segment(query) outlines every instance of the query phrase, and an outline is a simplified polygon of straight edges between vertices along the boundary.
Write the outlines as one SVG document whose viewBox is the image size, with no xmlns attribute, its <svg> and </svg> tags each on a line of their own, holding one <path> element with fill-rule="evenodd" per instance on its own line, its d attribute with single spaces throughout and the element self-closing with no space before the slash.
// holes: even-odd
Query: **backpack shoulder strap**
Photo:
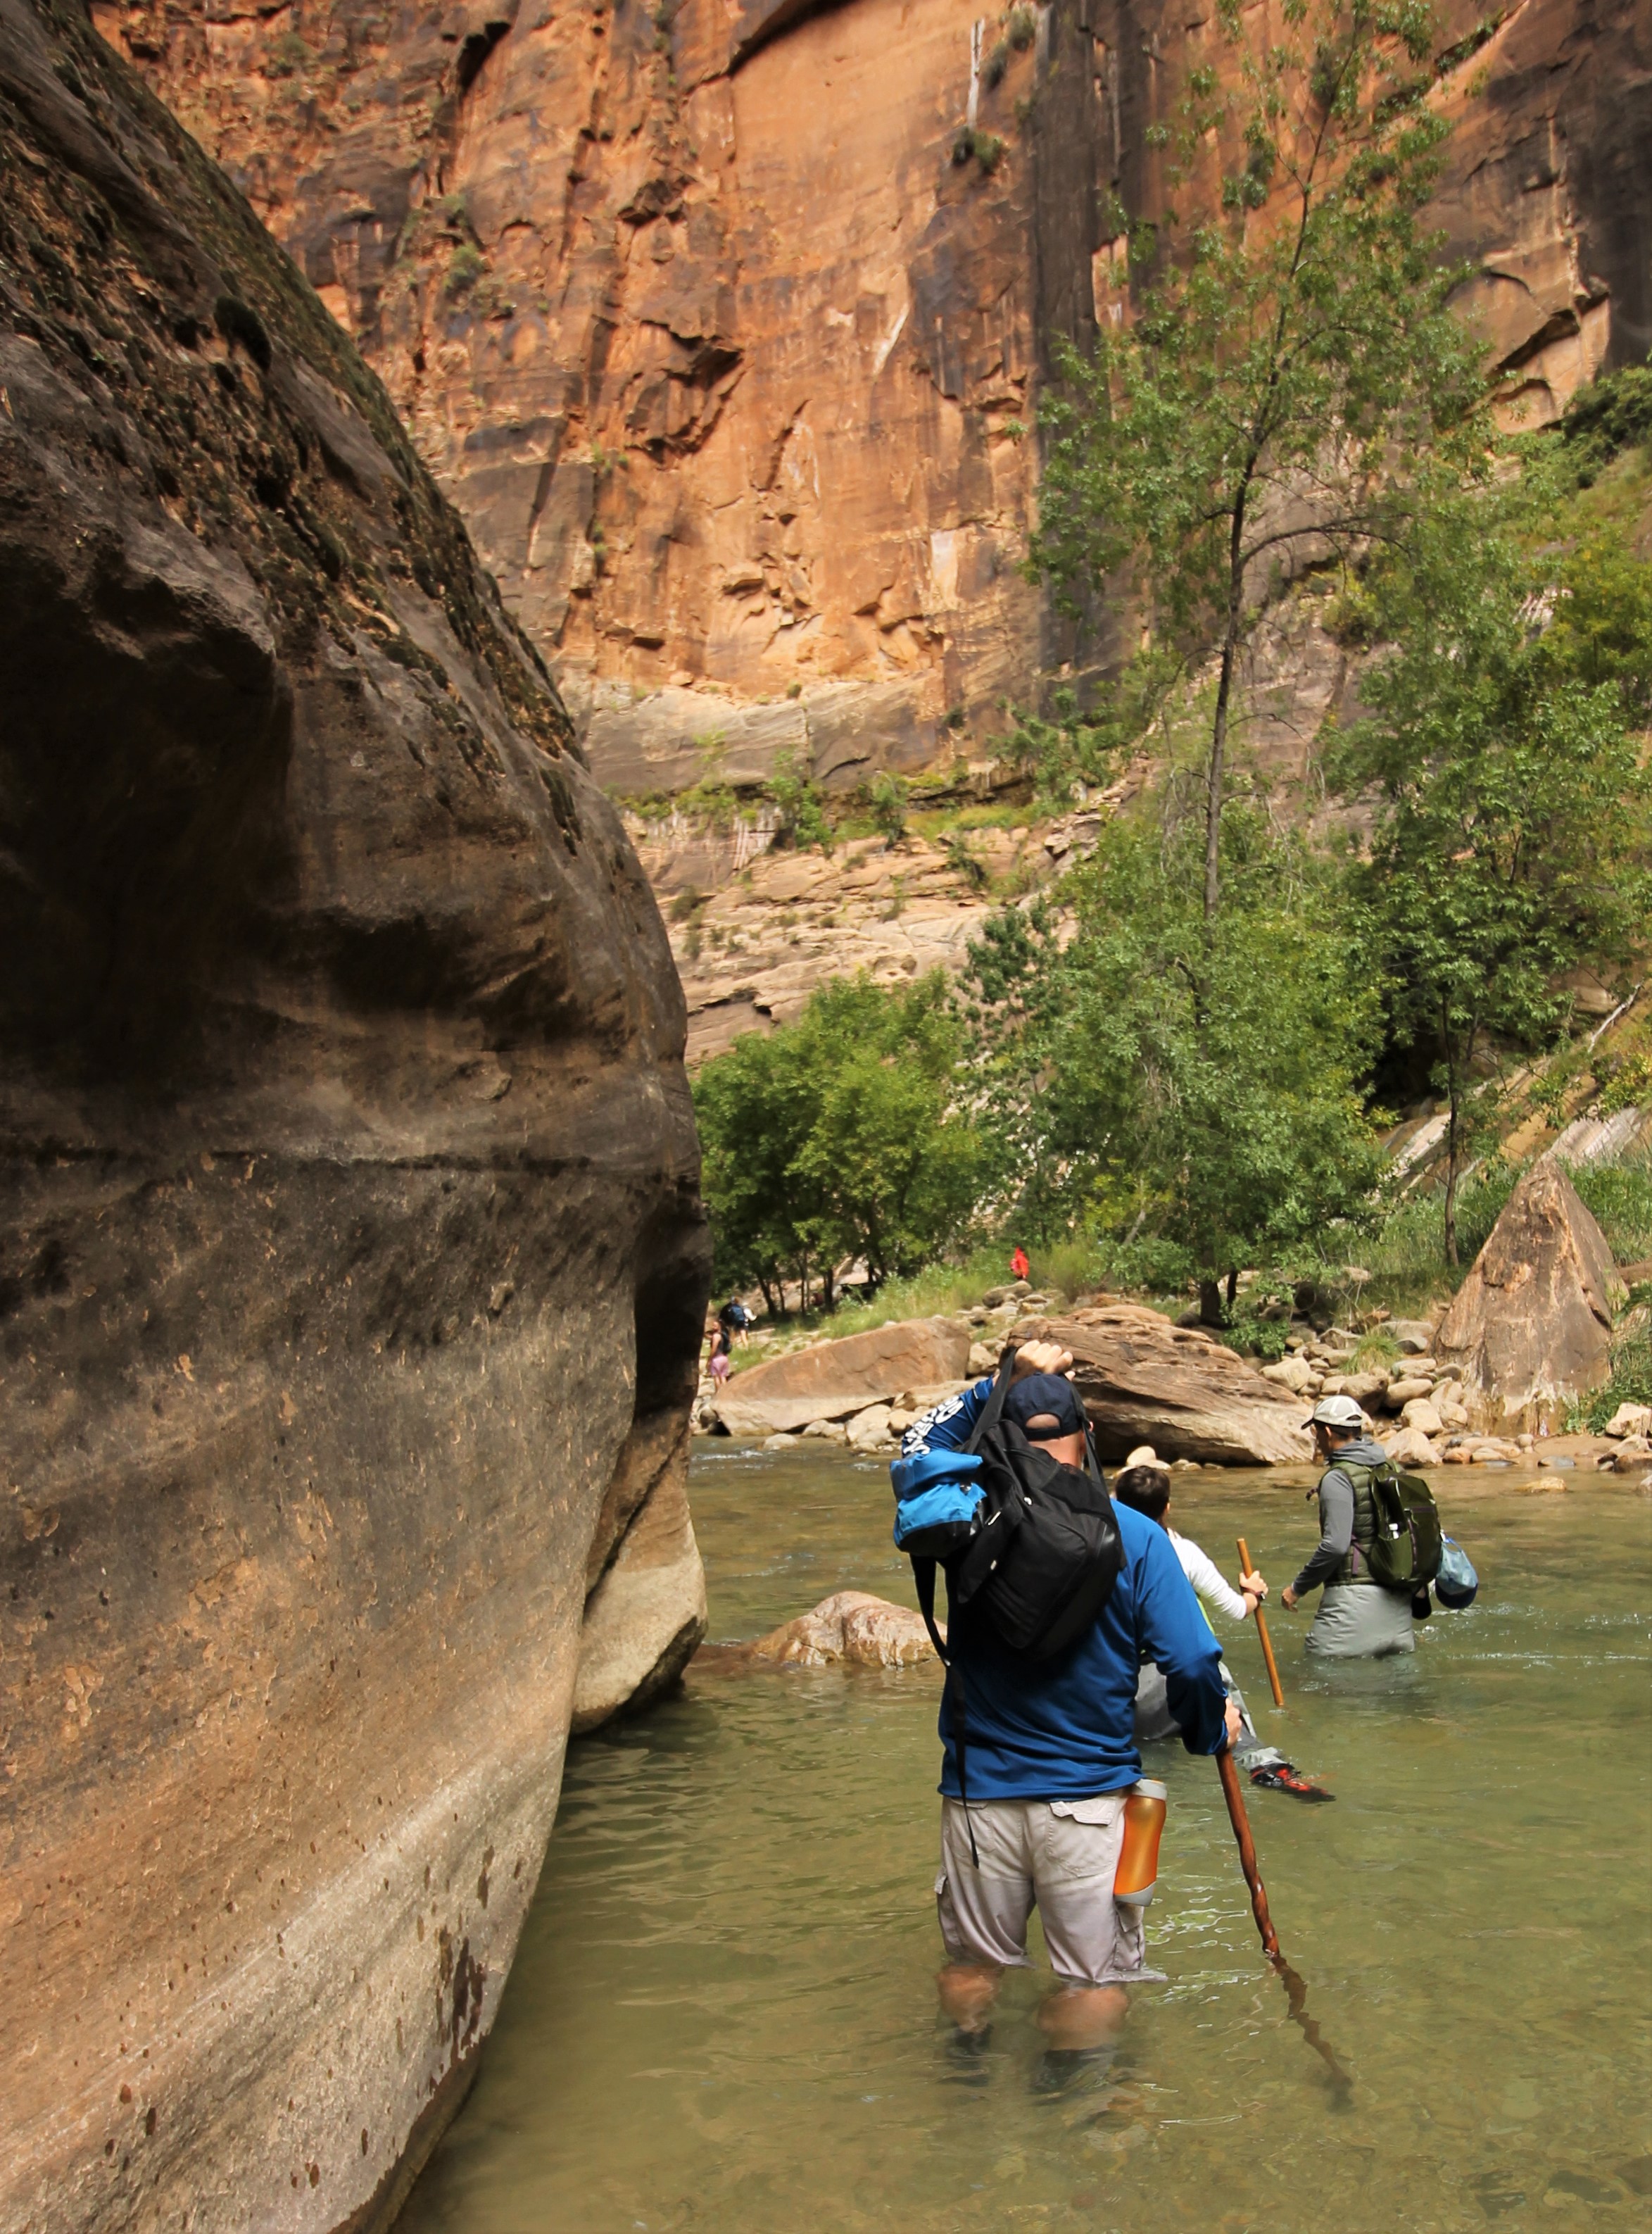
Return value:
<svg viewBox="0 0 1652 2234">
<path fill-rule="evenodd" d="M 980 1866 L 967 1792 L 968 1737 L 963 1680 L 960 1667 L 950 1657 L 935 1619 L 937 1561 L 932 1558 L 915 1558 L 912 1561 L 916 1590 L 921 1611 L 932 1643 L 946 1671 L 944 1684 L 944 1695 L 952 1705 L 952 1741 L 972 1859 L 976 1869 Z"/>
<path fill-rule="evenodd" d="M 993 1388 L 963 1447 L 966 1453 L 975 1453 L 987 1433 L 996 1425 L 1001 1414 L 1014 1371 L 1015 1350 L 1012 1344 L 1002 1352 Z"/>
<path fill-rule="evenodd" d="M 1088 1424 L 1087 1416 L 1085 1435 L 1085 1470 L 1098 1489 L 1105 1495 L 1110 1495 L 1106 1475 L 1100 1467 L 1095 1452 L 1094 1432 Z"/>
<path fill-rule="evenodd" d="M 934 1557 L 913 1557 L 911 1560 L 916 1592 L 920 1610 L 933 1646 L 943 1664 L 950 1668 L 950 1662 L 935 1617 L 937 1561 Z"/>
</svg>

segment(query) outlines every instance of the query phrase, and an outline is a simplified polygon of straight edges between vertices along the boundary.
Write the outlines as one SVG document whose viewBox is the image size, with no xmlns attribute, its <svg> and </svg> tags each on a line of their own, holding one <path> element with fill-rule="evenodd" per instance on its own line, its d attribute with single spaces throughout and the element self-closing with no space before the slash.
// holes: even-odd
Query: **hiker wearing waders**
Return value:
<svg viewBox="0 0 1652 2234">
<path fill-rule="evenodd" d="M 1370 1572 L 1366 1558 L 1375 1535 L 1375 1512 L 1371 1487 L 1372 1473 L 1388 1464 L 1385 1449 L 1369 1436 L 1360 1405 L 1350 1396 L 1338 1395 L 1322 1399 L 1309 1418 L 1317 1456 L 1326 1467 L 1317 1486 L 1321 1537 L 1318 1546 L 1282 1597 L 1283 1607 L 1294 1610 L 1312 1590 L 1321 1589 L 1320 1603 L 1304 1643 L 1306 1650 L 1329 1658 L 1380 1657 L 1415 1649 L 1411 1597 L 1380 1584 Z"/>
<path fill-rule="evenodd" d="M 1094 1457 L 1082 1406 L 1068 1378 L 1071 1354 L 1051 1343 L 1028 1343 L 991 1376 L 919 1418 L 907 1432 L 891 1473 L 898 1501 L 897 1540 L 915 1557 L 921 1604 L 933 1605 L 933 1560 L 924 1548 L 957 1529 L 960 1552 L 948 1558 L 948 1673 L 941 1711 L 941 1866 L 934 1884 L 945 1959 L 937 1982 L 959 2077 L 983 2084 L 996 1995 L 1005 1969 L 1028 1967 L 1028 1926 L 1036 1904 L 1056 1984 L 1038 2014 L 1048 2043 L 1034 2084 L 1040 2092 L 1061 2092 L 1087 2066 L 1104 2070 L 1127 2009 L 1127 1984 L 1162 1975 L 1146 1969 L 1142 1909 L 1114 1898 L 1128 1793 L 1142 1773 L 1133 1728 L 1138 1669 L 1149 1658 L 1164 1671 L 1168 1707 L 1189 1752 L 1218 1754 L 1240 1728 L 1220 1679 L 1220 1652 L 1165 1532 L 1139 1513 L 1111 1505 Z M 991 1586 L 1015 1570 L 1015 1558 L 995 1552 L 996 1519 L 983 1518 L 1009 1453 L 1029 1514 L 1046 1485 L 1066 1486 L 1074 1535 L 1088 1532 L 1107 1571 L 1074 1599 L 1078 1610 L 1019 1647 L 1005 1640 L 1015 1625 Z M 1001 1533 L 1024 1545 L 1039 1532 L 1016 1512 Z M 1023 1576 L 1023 1603 L 1040 1578 Z"/>
</svg>

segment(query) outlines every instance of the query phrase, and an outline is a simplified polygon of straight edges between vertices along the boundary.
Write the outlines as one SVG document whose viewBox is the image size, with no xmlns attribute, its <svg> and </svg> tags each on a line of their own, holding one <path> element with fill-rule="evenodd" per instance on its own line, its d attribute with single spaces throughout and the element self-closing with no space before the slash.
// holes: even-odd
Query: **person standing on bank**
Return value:
<svg viewBox="0 0 1652 2234">
<path fill-rule="evenodd" d="M 1087 2063 L 1104 2063 L 1127 2009 L 1126 1984 L 1159 1975 L 1146 1969 L 1141 1911 L 1113 1900 L 1127 1793 L 1142 1773 L 1133 1727 L 1139 1667 L 1150 1658 L 1164 1671 L 1169 1708 L 1189 1752 L 1212 1756 L 1237 1737 L 1241 1720 L 1224 1695 L 1218 1647 L 1163 1529 L 1128 1507 L 1113 1506 L 1122 1562 L 1107 1602 L 1070 1646 L 1047 1660 L 1009 1649 L 985 1624 L 955 1617 L 946 1639 L 967 1721 L 967 1808 L 949 1685 L 939 1719 L 943 1747 L 941 1866 L 935 1887 L 945 1960 L 937 1983 L 960 2065 L 977 2070 L 1003 1969 L 1028 1967 L 1028 1926 L 1036 1904 L 1057 1985 L 1038 2015 L 1048 2043 L 1035 2085 L 1057 2092 Z M 1081 1403 L 1067 1375 L 1073 1357 L 1055 1343 L 1031 1342 L 1018 1349 L 1002 1417 L 1060 1465 L 1085 1470 L 1088 1431 Z M 912 1423 L 891 1471 L 898 1498 L 941 1493 L 976 1463 L 963 1449 L 996 1386 L 989 1375 Z"/>
<path fill-rule="evenodd" d="M 1380 1586 L 1369 1573 L 1364 1555 L 1374 1538 L 1375 1518 L 1370 1484 L 1373 1472 L 1387 1464 L 1387 1453 L 1368 1433 L 1361 1408 L 1354 1398 L 1339 1395 L 1321 1400 L 1309 1418 L 1317 1456 L 1326 1467 L 1317 1486 L 1321 1532 L 1320 1544 L 1296 1578 L 1282 1593 L 1282 1604 L 1292 1610 L 1314 1589 L 1321 1589 L 1321 1601 L 1305 1642 L 1305 1649 L 1324 1657 L 1380 1657 L 1415 1649 L 1413 1613 L 1409 1597 Z"/>
</svg>

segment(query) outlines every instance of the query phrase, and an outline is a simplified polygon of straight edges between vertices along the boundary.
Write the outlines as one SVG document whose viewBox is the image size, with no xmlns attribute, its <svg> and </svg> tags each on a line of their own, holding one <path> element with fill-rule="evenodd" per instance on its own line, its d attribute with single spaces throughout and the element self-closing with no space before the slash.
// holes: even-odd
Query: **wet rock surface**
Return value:
<svg viewBox="0 0 1652 2234">
<path fill-rule="evenodd" d="M 545 676 L 362 363 L 226 182 L 71 7 L 0 0 L 0 1350 L 7 1448 L 0 1669 L 0 1930 L 15 2009 L 0 2055 L 0 2224 L 41 2230 L 378 2225 L 474 2070 L 544 1852 L 578 1682 L 591 1721 L 679 1669 L 704 1617 L 682 1471 L 707 1273 L 676 976 L 649 888 Z"/>
<path fill-rule="evenodd" d="M 827 1597 L 806 1614 L 744 1645 L 704 1645 L 696 1657 L 696 1668 L 733 1670 L 744 1667 L 819 1667 L 842 1663 L 876 1667 L 902 1667 L 937 1658 L 921 1614 L 865 1591 L 845 1591 Z"/>
</svg>

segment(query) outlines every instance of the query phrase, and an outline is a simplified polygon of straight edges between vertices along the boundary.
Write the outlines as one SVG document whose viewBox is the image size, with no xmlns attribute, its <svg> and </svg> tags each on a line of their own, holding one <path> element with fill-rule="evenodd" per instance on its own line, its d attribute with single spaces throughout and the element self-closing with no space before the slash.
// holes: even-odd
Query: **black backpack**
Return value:
<svg viewBox="0 0 1652 2234">
<path fill-rule="evenodd" d="M 1368 1479 L 1373 1509 L 1374 1538 L 1369 1547 L 1360 1547 L 1372 1580 L 1387 1590 L 1414 1596 L 1424 1594 L 1439 1575 L 1444 1540 L 1437 1506 L 1428 1485 L 1418 1474 L 1400 1473 L 1391 1464 L 1369 1470 Z"/>
</svg>

